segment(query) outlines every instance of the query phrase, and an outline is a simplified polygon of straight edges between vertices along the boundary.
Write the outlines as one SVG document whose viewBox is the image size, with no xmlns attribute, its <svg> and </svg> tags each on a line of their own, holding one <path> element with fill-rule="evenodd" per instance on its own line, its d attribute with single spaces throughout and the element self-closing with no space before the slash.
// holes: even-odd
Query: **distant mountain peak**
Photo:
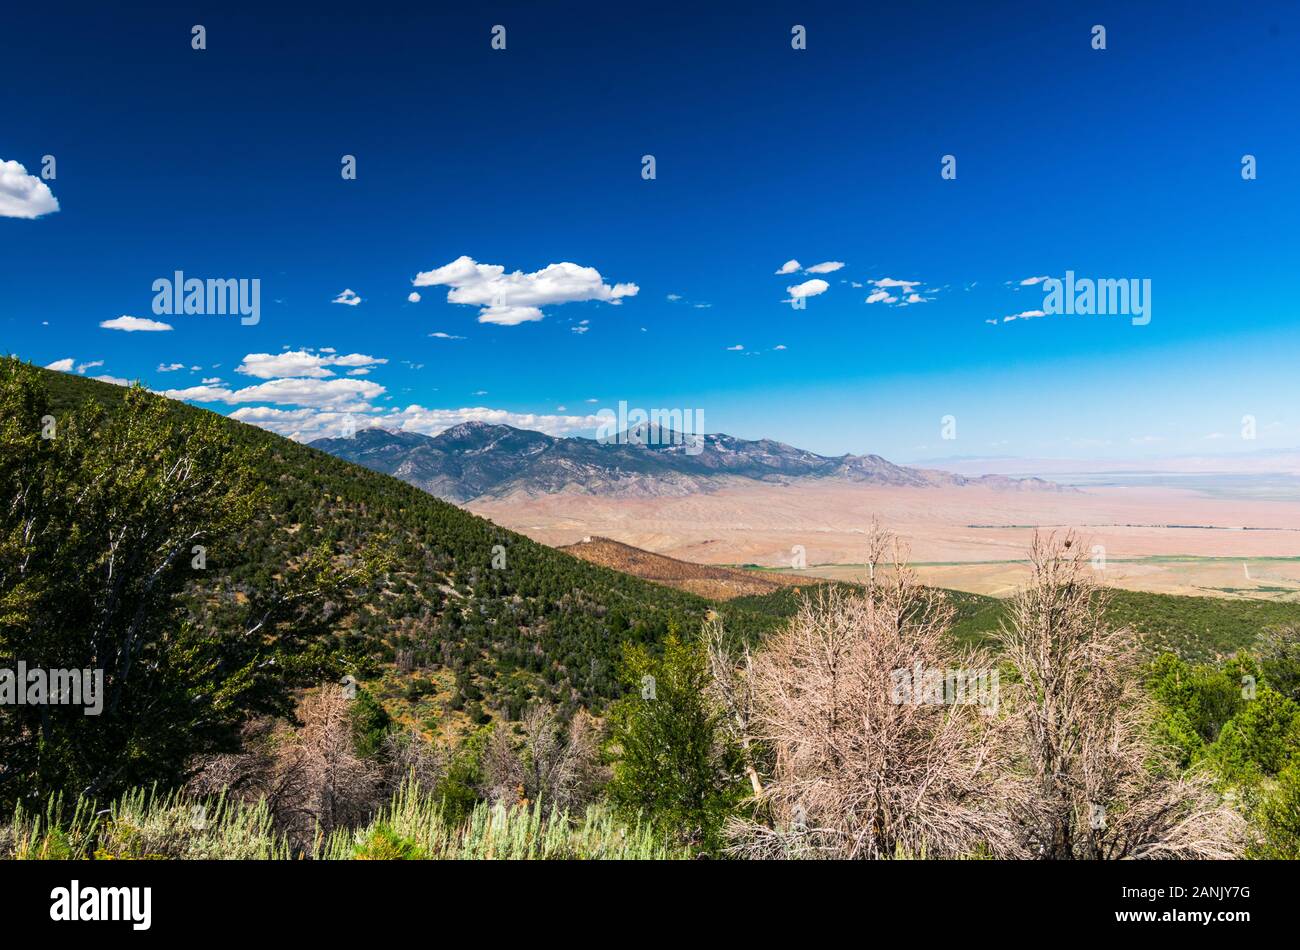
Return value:
<svg viewBox="0 0 1300 950">
<path fill-rule="evenodd" d="M 459 423 L 444 430 L 441 434 L 449 434 L 472 433 L 498 429 L 517 431 L 526 431 L 524 430 L 515 430 L 511 427 L 503 424 L 491 423 L 480 420 L 471 420 Z"/>
</svg>

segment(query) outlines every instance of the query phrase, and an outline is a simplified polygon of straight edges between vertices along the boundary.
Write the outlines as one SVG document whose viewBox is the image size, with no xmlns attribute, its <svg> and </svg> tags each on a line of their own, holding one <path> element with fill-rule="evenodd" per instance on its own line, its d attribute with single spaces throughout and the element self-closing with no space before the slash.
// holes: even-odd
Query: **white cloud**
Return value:
<svg viewBox="0 0 1300 950">
<path fill-rule="evenodd" d="M 738 344 L 725 348 L 729 351 L 742 351 L 745 349 L 743 344 Z"/>
<path fill-rule="evenodd" d="M 385 358 L 377 358 L 357 353 L 351 354 L 326 356 L 327 364 L 348 367 L 370 366 L 385 364 L 389 361 Z"/>
<path fill-rule="evenodd" d="M 783 344 L 780 344 L 773 348 L 777 351 L 782 351 L 787 350 L 787 346 Z"/>
<path fill-rule="evenodd" d="M 170 331 L 174 328 L 167 323 L 150 319 L 126 315 L 103 321 L 98 325 L 102 328 L 130 332 L 143 331 L 141 332 L 159 332 Z"/>
<path fill-rule="evenodd" d="M 503 265 L 481 264 L 464 255 L 450 263 L 432 270 L 418 273 L 413 282 L 416 287 L 449 286 L 447 302 L 481 307 L 478 322 L 508 326 L 543 320 L 542 307 L 593 300 L 619 304 L 623 298 L 636 295 L 640 289 L 633 283 L 606 284 L 597 269 L 568 262 L 554 263 L 532 273 L 517 271 L 507 274 Z"/>
<path fill-rule="evenodd" d="M 466 338 L 462 336 L 452 335 L 442 331 L 437 331 L 427 335 L 437 339 L 456 340 L 462 340 Z"/>
<path fill-rule="evenodd" d="M 301 350 L 277 353 L 254 353 L 245 355 L 240 365 L 236 367 L 235 372 L 263 379 L 270 379 L 280 377 L 304 377 L 323 378 L 333 376 L 333 372 L 325 367 L 325 362 L 329 357 Z"/>
<path fill-rule="evenodd" d="M 46 369 L 62 372 L 72 372 L 75 362 L 74 358 L 65 358 L 53 362 L 45 366 Z"/>
<path fill-rule="evenodd" d="M 528 322 L 536 322 L 544 319 L 544 314 L 539 308 L 533 307 L 501 306 L 489 306 L 481 309 L 478 318 L 478 322 L 508 326 L 513 326 Z"/>
<path fill-rule="evenodd" d="M 369 402 L 386 392 L 385 387 L 368 380 L 350 378 L 312 379 L 293 378 L 273 380 L 235 390 L 220 386 L 203 385 L 163 391 L 163 395 L 173 399 L 200 402 L 220 402 L 232 404 L 267 402 L 279 405 L 335 409 L 341 411 L 366 411 L 371 409 Z"/>
<path fill-rule="evenodd" d="M 79 363 L 76 367 L 76 372 L 79 374 L 84 374 L 86 370 L 103 366 L 105 362 L 102 360 L 87 361 L 89 362 Z"/>
<path fill-rule="evenodd" d="M 801 266 L 796 259 L 791 259 L 781 266 L 781 268 L 774 273 L 779 276 L 782 276 L 797 272 Z"/>
<path fill-rule="evenodd" d="M 1031 286 L 1040 283 L 1049 279 L 1047 276 L 1037 276 L 1024 279 L 1019 282 L 1020 286 Z"/>
<path fill-rule="evenodd" d="M 0 161 L 0 217 L 33 219 L 59 210 L 59 203 L 46 183 L 34 175 L 27 174 L 25 166 L 16 161 Z"/>
<path fill-rule="evenodd" d="M 817 274 L 831 273 L 839 270 L 845 266 L 845 262 L 835 261 L 827 261 L 812 266 L 806 269 L 806 273 Z"/>
<path fill-rule="evenodd" d="M 347 371 L 346 376 L 363 376 L 368 375 L 371 371 L 369 367 L 358 367 Z"/>
<path fill-rule="evenodd" d="M 1041 310 L 1030 310 L 1003 317 L 1002 321 L 1003 323 L 1021 319 L 1019 320 L 1038 318 L 1045 316 L 1045 312 Z"/>
<path fill-rule="evenodd" d="M 683 299 L 682 295 L 674 293 L 670 293 L 666 295 L 666 299 L 671 302 L 679 301 Z"/>
<path fill-rule="evenodd" d="M 201 380 L 202 385 L 219 385 L 223 383 L 222 377 L 208 377 Z"/>
<path fill-rule="evenodd" d="M 100 375 L 93 377 L 96 380 L 124 387 L 132 385 L 130 381 L 123 378 L 110 375 Z"/>
<path fill-rule="evenodd" d="M 344 422 L 350 418 L 354 429 L 370 427 L 369 417 L 356 417 L 347 412 L 309 408 L 287 410 L 269 407 L 242 407 L 229 414 L 231 418 L 260 427 L 301 442 L 306 442 L 321 438 L 342 436 L 344 431 Z"/>
<path fill-rule="evenodd" d="M 385 392 L 385 387 L 370 380 L 347 378 L 324 380 L 294 379 L 275 379 L 236 391 L 235 395 L 240 402 L 267 402 L 302 406 L 329 407 L 357 406 L 364 402 L 377 398 Z"/>
<path fill-rule="evenodd" d="M 422 297 L 418 292 L 412 291 L 408 296 L 408 302 L 417 303 L 421 301 Z"/>
<path fill-rule="evenodd" d="M 319 353 L 303 350 L 286 351 L 277 354 L 259 353 L 247 354 L 235 372 L 263 379 L 270 379 L 282 377 L 300 377 L 323 378 L 335 376 L 329 366 L 356 367 L 369 367 L 388 363 L 387 358 L 378 358 L 363 354 L 336 355 L 332 349 L 327 352 L 323 350 Z"/>
<path fill-rule="evenodd" d="M 350 289 L 344 289 L 342 293 L 332 301 L 332 303 L 353 306 L 359 305 L 363 300 L 355 292 Z"/>
<path fill-rule="evenodd" d="M 887 278 L 868 281 L 874 288 L 867 297 L 865 302 L 869 304 L 880 303 L 901 307 L 928 302 L 933 299 L 915 291 L 922 281 Z M 937 289 L 924 291 L 926 293 L 938 293 Z"/>
<path fill-rule="evenodd" d="M 814 278 L 793 286 L 785 288 L 794 300 L 818 295 L 825 292 L 829 288 L 829 284 L 824 280 Z"/>
<path fill-rule="evenodd" d="M 163 373 L 177 371 L 185 368 L 184 364 L 178 363 L 162 364 L 160 363 L 157 368 L 157 372 Z"/>
</svg>

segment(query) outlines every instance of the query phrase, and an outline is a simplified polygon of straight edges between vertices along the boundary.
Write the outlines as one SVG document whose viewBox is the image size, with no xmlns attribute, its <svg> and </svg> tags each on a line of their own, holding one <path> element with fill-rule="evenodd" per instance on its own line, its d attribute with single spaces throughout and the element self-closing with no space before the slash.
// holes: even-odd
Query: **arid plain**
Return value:
<svg viewBox="0 0 1300 950">
<path fill-rule="evenodd" d="M 933 488 L 880 487 L 824 480 L 781 485 L 745 483 L 682 497 L 602 497 L 572 492 L 471 501 L 471 510 L 549 545 L 568 545 L 588 536 L 602 536 L 674 558 L 708 564 L 750 564 L 790 571 L 796 546 L 804 548 L 808 574 L 845 579 L 862 577 L 866 537 L 873 515 L 908 543 L 912 560 L 927 583 L 998 596 L 1009 594 L 1025 576 L 1024 555 L 1034 530 L 1074 530 L 1085 545 L 1104 547 L 1104 574 L 1110 585 L 1157 592 L 1287 600 L 1300 600 L 1300 502 L 1286 498 L 1166 486 L 1124 485 L 1087 486 L 1065 491 L 1005 491 L 979 487 Z"/>
</svg>

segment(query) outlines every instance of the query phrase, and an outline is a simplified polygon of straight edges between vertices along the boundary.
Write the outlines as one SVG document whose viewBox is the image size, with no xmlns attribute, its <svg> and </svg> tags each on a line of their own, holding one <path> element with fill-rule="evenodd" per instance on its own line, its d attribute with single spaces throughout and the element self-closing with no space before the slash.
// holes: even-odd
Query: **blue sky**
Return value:
<svg viewBox="0 0 1300 950">
<path fill-rule="evenodd" d="M 302 438 L 334 433 L 342 415 L 427 431 L 470 417 L 588 435 L 592 413 L 619 405 L 703 409 L 707 430 L 775 438 L 828 454 L 873 451 L 901 461 L 947 456 L 1134 457 L 1300 446 L 1300 327 L 1294 296 L 1300 143 L 1293 112 L 1300 90 L 1300 18 L 1293 4 L 1265 2 L 1204 16 L 1176 4 L 841 4 L 591 5 L 494 4 L 481 11 L 313 4 L 312 12 L 223 12 L 185 3 L 131 11 L 7 10 L 0 40 L 0 162 L 0 351 L 148 385 Z M 1137 327 L 1124 315 L 1003 318 L 1043 308 L 1043 287 L 1019 282 L 1070 270 L 1083 277 L 1151 280 L 1151 323 Z M 177 271 L 199 278 L 260 278 L 262 314 L 254 327 L 229 316 L 154 315 L 152 283 Z M 100 326 L 126 315 L 168 323 L 168 332 L 127 332 Z M 828 286 L 795 310 L 787 288 L 818 278 Z M 191 25 L 207 27 L 207 50 L 191 50 Z M 807 50 L 791 49 L 791 25 L 807 26 Z M 47 186 L 59 210 L 16 218 L 40 205 Z M 39 174 L 45 154 L 57 160 L 54 180 L 25 179 Z M 357 179 L 341 178 L 341 156 L 356 155 Z M 489 48 L 494 24 L 506 26 L 506 50 Z M 1107 49 L 1091 49 L 1092 25 L 1106 26 Z M 956 156 L 957 178 L 940 178 L 942 155 Z M 1242 180 L 1244 154 L 1257 157 L 1258 179 Z M 945 415 L 956 417 L 956 441 L 939 438 Z M 1243 415 L 1255 416 L 1257 439 L 1240 438 Z M 656 156 L 656 179 L 641 178 L 644 154 Z M 422 272 L 452 283 L 413 284 Z M 361 303 L 332 303 L 348 289 Z"/>
</svg>

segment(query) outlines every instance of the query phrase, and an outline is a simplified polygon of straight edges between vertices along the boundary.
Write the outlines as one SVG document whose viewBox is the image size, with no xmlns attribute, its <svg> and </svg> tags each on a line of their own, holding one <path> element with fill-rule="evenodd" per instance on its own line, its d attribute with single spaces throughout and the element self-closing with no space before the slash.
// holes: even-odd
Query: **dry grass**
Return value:
<svg viewBox="0 0 1300 950">
<path fill-rule="evenodd" d="M 559 549 L 589 562 L 694 594 L 712 600 L 729 600 L 737 597 L 766 594 L 784 587 L 820 584 L 821 578 L 750 571 L 726 567 L 698 564 L 657 554 L 603 537 L 592 537 L 590 541 L 581 541 Z"/>
</svg>

